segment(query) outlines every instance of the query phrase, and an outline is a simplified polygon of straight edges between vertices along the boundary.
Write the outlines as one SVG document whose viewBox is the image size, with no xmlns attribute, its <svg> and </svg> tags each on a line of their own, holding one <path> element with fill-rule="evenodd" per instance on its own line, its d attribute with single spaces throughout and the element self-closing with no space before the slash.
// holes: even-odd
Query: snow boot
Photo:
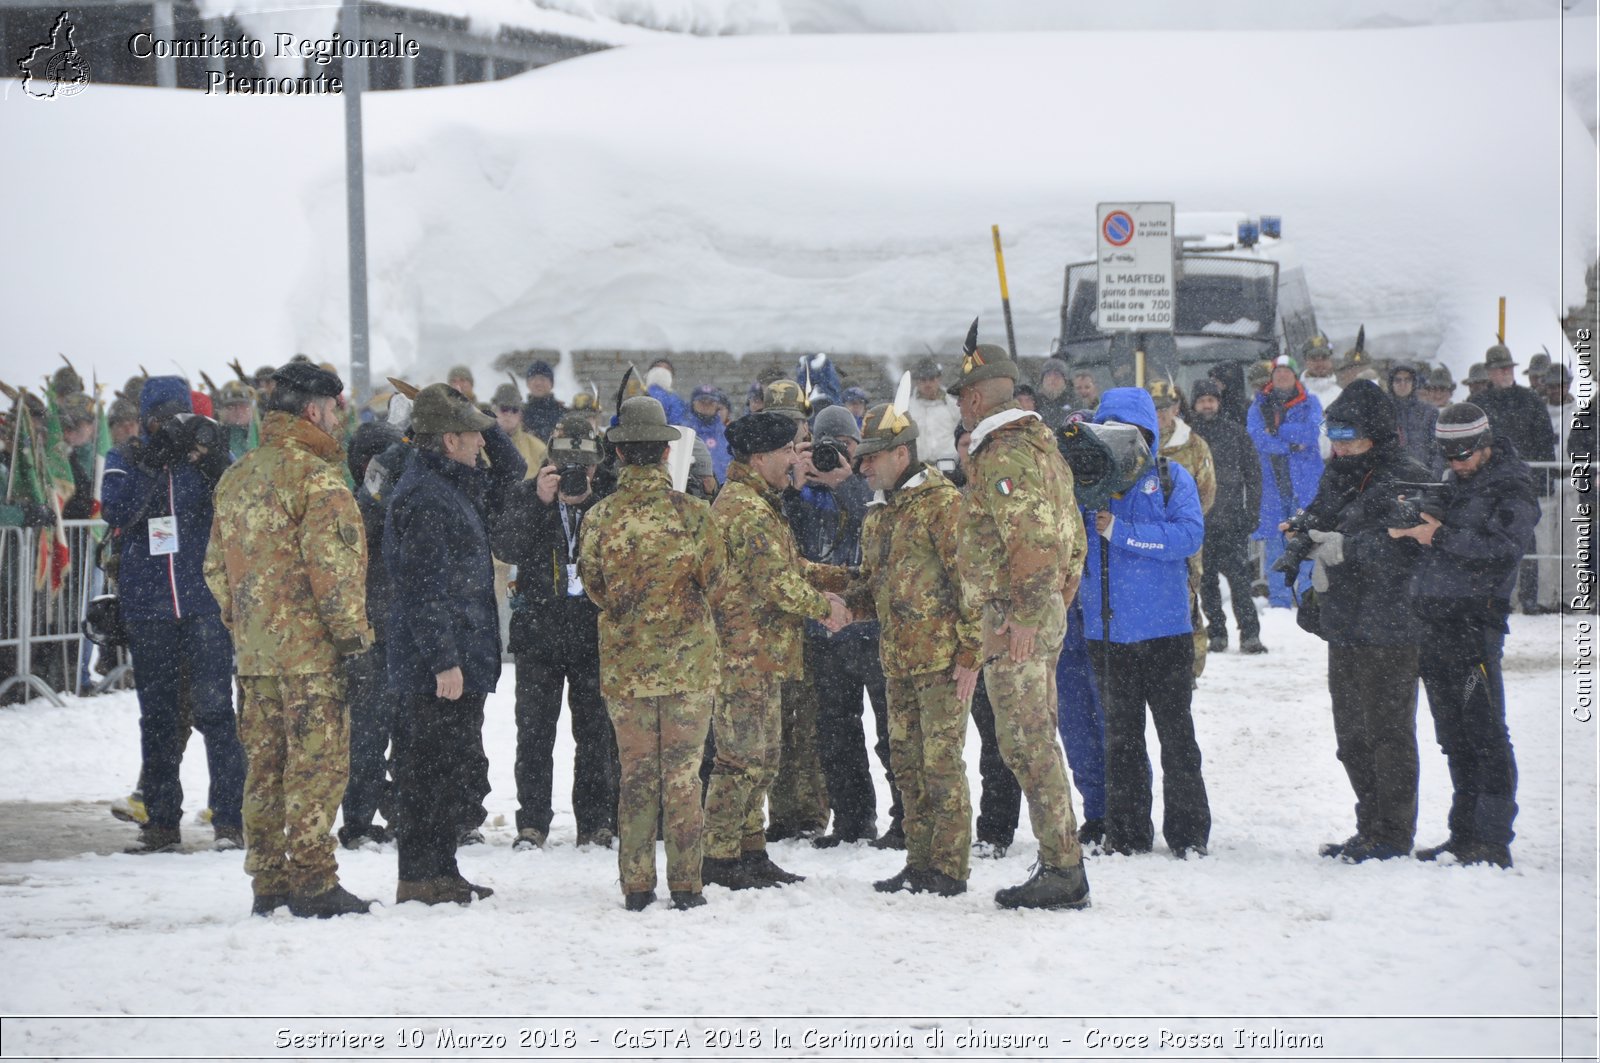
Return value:
<svg viewBox="0 0 1600 1063">
<path fill-rule="evenodd" d="M 1083 821 L 1078 833 L 1078 839 L 1081 845 L 1098 845 L 1104 841 L 1105 833 L 1105 822 L 1103 818 L 1088 818 Z"/>
<path fill-rule="evenodd" d="M 514 851 L 521 852 L 544 848 L 547 838 L 546 832 L 533 828 L 522 828 L 518 833 L 512 847 Z"/>
<path fill-rule="evenodd" d="M 864 841 L 870 843 L 877 840 L 877 832 L 874 823 L 848 824 L 839 824 L 836 819 L 832 832 L 812 839 L 812 845 L 817 848 L 832 848 L 844 844 L 854 844 Z"/>
<path fill-rule="evenodd" d="M 1459 853 L 1470 846 L 1471 842 L 1452 833 L 1444 842 L 1434 846 L 1417 849 L 1414 854 L 1417 860 L 1428 862 L 1436 861 L 1441 855 L 1448 854 L 1459 857 Z"/>
<path fill-rule="evenodd" d="M 254 894 L 251 911 L 251 916 L 268 916 L 275 910 L 288 904 L 290 900 L 290 895 L 285 893 Z"/>
<path fill-rule="evenodd" d="M 441 877 L 418 880 L 400 880 L 397 884 L 396 903 L 401 904 L 416 901 L 432 906 L 445 903 L 470 904 L 473 899 L 473 892 L 460 880 L 449 877 Z"/>
<path fill-rule="evenodd" d="M 357 897 L 341 886 L 337 884 L 322 893 L 310 896 L 290 896 L 287 903 L 292 915 L 299 918 L 317 918 L 322 919 L 351 914 L 368 914 L 372 902 Z"/>
<path fill-rule="evenodd" d="M 990 840 L 980 839 L 972 847 L 973 856 L 982 859 L 1001 859 L 1005 857 L 1009 848 L 1009 844 Z"/>
<path fill-rule="evenodd" d="M 707 905 L 707 901 L 702 892 L 696 891 L 684 891 L 674 890 L 670 892 L 672 909 L 681 911 Z"/>
<path fill-rule="evenodd" d="M 1338 858 L 1348 849 L 1357 849 L 1367 847 L 1368 841 L 1358 833 L 1351 836 L 1343 842 L 1332 842 L 1321 845 L 1318 850 L 1319 855 L 1325 858 Z"/>
<path fill-rule="evenodd" d="M 614 841 L 614 833 L 608 828 L 603 827 L 591 832 L 580 832 L 577 837 L 576 843 L 580 848 L 595 846 L 606 849 L 611 849 Z"/>
<path fill-rule="evenodd" d="M 901 820 L 894 820 L 884 834 L 871 844 L 873 849 L 904 851 L 906 847 L 906 840 Z"/>
<path fill-rule="evenodd" d="M 1082 909 L 1090 906 L 1089 886 L 1082 864 L 1066 868 L 1053 867 L 1042 862 L 1036 865 L 1033 875 L 1023 884 L 997 891 L 994 902 L 1000 907 L 1010 909 L 1025 908 L 1048 909 Z"/>
<path fill-rule="evenodd" d="M 658 897 L 654 890 L 647 891 L 636 891 L 627 893 L 624 900 L 624 908 L 630 912 L 641 912 L 654 904 Z"/>
<path fill-rule="evenodd" d="M 765 849 L 744 851 L 741 855 L 740 861 L 754 877 L 781 885 L 793 884 L 805 881 L 805 877 L 785 871 L 771 860 Z"/>
<path fill-rule="evenodd" d="M 874 882 L 873 887 L 877 892 L 886 893 L 891 893 L 903 891 L 918 892 L 918 884 L 923 873 L 907 865 L 890 878 Z"/>
<path fill-rule="evenodd" d="M 146 826 L 141 830 L 139 843 L 123 851 L 129 854 L 141 855 L 178 852 L 182 850 L 183 841 L 180 827 L 166 827 Z"/>
<path fill-rule="evenodd" d="M 213 848 L 218 851 L 233 851 L 245 849 L 245 840 L 242 827 L 218 826 L 214 825 L 214 843 Z"/>
<path fill-rule="evenodd" d="M 1358 835 L 1343 846 L 1338 858 L 1346 863 L 1357 864 L 1372 860 L 1386 860 L 1410 855 L 1409 846 L 1405 847 L 1396 846 L 1363 836 Z"/>
<path fill-rule="evenodd" d="M 111 802 L 110 810 L 113 817 L 121 821 L 135 823 L 143 825 L 148 823 L 148 814 L 141 792 L 137 790 L 124 797 Z"/>
<path fill-rule="evenodd" d="M 921 873 L 917 892 L 929 892 L 941 897 L 952 897 L 964 894 L 967 890 L 967 882 L 956 879 L 937 870 L 929 870 Z"/>
<path fill-rule="evenodd" d="M 1509 869 L 1513 866 L 1509 846 L 1495 843 L 1481 842 L 1473 842 L 1456 850 L 1457 859 L 1464 865 L 1490 864 L 1503 869 Z"/>
<path fill-rule="evenodd" d="M 1253 655 L 1266 654 L 1268 650 L 1258 636 L 1253 636 L 1241 640 L 1240 647 L 1240 652 L 1244 654 Z"/>
<path fill-rule="evenodd" d="M 1220 653 L 1226 651 L 1229 641 L 1228 637 L 1226 633 L 1209 635 L 1208 644 L 1208 651 L 1214 653 Z"/>
<path fill-rule="evenodd" d="M 486 838 L 479 828 L 463 828 L 458 835 L 458 847 L 464 847 L 474 845 L 484 844 Z"/>
<path fill-rule="evenodd" d="M 731 890 L 756 889 L 774 887 L 778 883 L 755 876 L 747 866 L 738 858 L 720 858 L 704 857 L 702 867 L 702 879 L 705 884 L 719 885 Z"/>
</svg>

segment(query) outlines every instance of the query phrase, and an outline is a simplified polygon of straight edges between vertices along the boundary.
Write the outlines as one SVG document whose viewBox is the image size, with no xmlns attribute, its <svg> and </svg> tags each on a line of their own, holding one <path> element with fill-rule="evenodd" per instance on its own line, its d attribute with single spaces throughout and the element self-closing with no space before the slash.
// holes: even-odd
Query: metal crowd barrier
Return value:
<svg viewBox="0 0 1600 1063">
<path fill-rule="evenodd" d="M 41 533 L 38 528 L 0 527 L 0 650 L 14 648 L 12 675 L 0 683 L 0 696 L 15 686 L 63 706 L 58 690 L 74 692 L 89 689 L 88 674 L 94 648 L 84 636 L 84 615 L 88 603 L 103 584 L 103 575 L 96 565 L 96 531 L 107 527 L 99 520 L 63 521 L 71 565 L 60 586 L 53 590 L 36 588 L 34 578 Z M 120 681 L 127 672 L 126 660 L 120 657 L 116 668 L 93 688 L 97 693 Z M 49 675 L 35 674 L 35 663 L 41 659 L 40 649 L 56 647 L 48 659 Z"/>
</svg>

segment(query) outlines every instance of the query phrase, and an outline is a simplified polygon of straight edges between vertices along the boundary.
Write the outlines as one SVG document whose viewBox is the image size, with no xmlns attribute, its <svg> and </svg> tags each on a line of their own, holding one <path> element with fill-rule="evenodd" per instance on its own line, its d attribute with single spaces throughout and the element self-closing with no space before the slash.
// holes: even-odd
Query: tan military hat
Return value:
<svg viewBox="0 0 1600 1063">
<path fill-rule="evenodd" d="M 1349 370 L 1364 370 L 1372 367 L 1373 363 L 1370 354 L 1360 347 L 1347 352 L 1340 360 L 1336 366 L 1337 371 L 1342 372 Z"/>
<path fill-rule="evenodd" d="M 1466 380 L 1469 383 L 1487 382 L 1488 378 L 1486 363 L 1481 362 L 1470 365 Z"/>
<path fill-rule="evenodd" d="M 571 408 L 576 411 L 581 411 L 586 413 L 590 411 L 597 411 L 599 407 L 598 399 L 593 393 L 584 391 L 586 392 L 578 392 L 572 399 Z"/>
<path fill-rule="evenodd" d="M 1551 368 L 1551 360 L 1549 354 L 1544 352 L 1540 352 L 1532 355 L 1524 374 L 1535 384 Z"/>
<path fill-rule="evenodd" d="M 1250 387 L 1257 388 L 1263 387 L 1270 379 L 1273 366 L 1272 362 L 1263 360 L 1252 362 L 1249 366 L 1247 372 L 1247 382 Z"/>
<path fill-rule="evenodd" d="M 514 407 L 521 409 L 524 405 L 523 395 L 516 385 L 508 382 L 499 385 L 493 394 L 491 401 L 491 405 L 496 408 L 503 407 Z"/>
<path fill-rule="evenodd" d="M 1425 387 L 1432 390 L 1441 390 L 1452 393 L 1458 386 L 1448 366 L 1442 364 L 1428 372 Z"/>
<path fill-rule="evenodd" d="M 93 403 L 86 394 L 80 391 L 61 395 L 57 398 L 57 409 L 62 424 L 68 428 L 94 420 L 95 416 Z"/>
<path fill-rule="evenodd" d="M 1330 358 L 1334 355 L 1331 346 L 1327 337 L 1319 332 L 1306 340 L 1301 347 L 1301 360 L 1306 360 L 1314 358 Z"/>
<path fill-rule="evenodd" d="M 797 421 L 806 421 L 810 413 L 810 405 L 800 385 L 794 381 L 785 379 L 768 384 L 764 392 L 764 411 L 781 414 Z"/>
<path fill-rule="evenodd" d="M 464 379 L 469 383 L 476 384 L 471 369 L 465 364 L 452 366 L 449 370 L 447 374 L 446 380 Z"/>
<path fill-rule="evenodd" d="M 239 380 L 232 380 L 222 385 L 218 393 L 218 401 L 220 406 L 249 405 L 255 400 L 255 389 Z"/>
<path fill-rule="evenodd" d="M 414 432 L 429 435 L 457 432 L 483 431 L 496 424 L 495 419 L 483 413 L 463 394 L 446 384 L 430 384 L 418 391 L 413 404 L 411 423 Z"/>
<path fill-rule="evenodd" d="M 1176 385 L 1170 380 L 1163 378 L 1158 378 L 1150 381 L 1146 384 L 1146 389 L 1151 395 L 1155 408 L 1159 410 L 1176 405 L 1181 401 Z"/>
<path fill-rule="evenodd" d="M 960 376 L 945 390 L 952 395 L 958 395 L 967 386 L 984 380 L 1003 378 L 1015 381 L 1021 379 L 1020 370 L 1010 358 L 1005 348 L 992 344 L 980 344 L 963 358 Z"/>
<path fill-rule="evenodd" d="M 884 403 L 867 410 L 862 423 L 862 438 L 855 455 L 860 456 L 887 450 L 910 443 L 917 439 L 919 429 L 910 417 L 896 409 L 892 404 Z"/>
<path fill-rule="evenodd" d="M 619 412 L 618 423 L 607 431 L 606 438 L 609 442 L 616 444 L 642 442 L 670 442 L 681 438 L 677 428 L 668 424 L 662 403 L 650 396 L 635 396 L 624 401 Z"/>
<path fill-rule="evenodd" d="M 1497 343 L 1488 348 L 1483 365 L 1488 369 L 1512 367 L 1516 364 L 1508 347 L 1503 344 Z"/>
<path fill-rule="evenodd" d="M 550 459 L 557 465 L 569 462 L 586 465 L 598 465 L 602 459 L 600 440 L 594 427 L 586 416 L 580 414 L 563 417 L 549 443 Z"/>
</svg>

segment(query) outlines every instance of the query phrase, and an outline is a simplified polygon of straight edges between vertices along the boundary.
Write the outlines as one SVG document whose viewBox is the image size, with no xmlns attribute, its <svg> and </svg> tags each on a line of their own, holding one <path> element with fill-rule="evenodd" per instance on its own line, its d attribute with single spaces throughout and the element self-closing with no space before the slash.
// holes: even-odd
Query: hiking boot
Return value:
<svg viewBox="0 0 1600 1063">
<path fill-rule="evenodd" d="M 1207 846 L 1199 844 L 1179 845 L 1171 849 L 1172 855 L 1179 860 L 1187 860 L 1189 856 L 1204 857 L 1210 855 Z"/>
<path fill-rule="evenodd" d="M 354 825 L 346 824 L 337 830 L 337 837 L 342 847 L 348 850 L 375 849 L 382 844 L 393 840 L 393 832 L 381 824 Z"/>
<path fill-rule="evenodd" d="M 322 893 L 311 896 L 291 896 L 287 902 L 291 915 L 300 918 L 317 918 L 322 919 L 351 914 L 368 914 L 372 902 L 360 898 L 352 894 L 341 885 L 336 885 Z"/>
<path fill-rule="evenodd" d="M 1470 847 L 1470 841 L 1451 834 L 1445 841 L 1435 846 L 1417 849 L 1414 854 L 1417 860 L 1428 862 L 1436 861 L 1441 855 L 1448 854 L 1459 857 L 1459 853 L 1464 849 Z"/>
<path fill-rule="evenodd" d="M 917 892 L 928 892 L 943 897 L 953 897 L 963 894 L 968 890 L 966 881 L 956 879 L 937 870 L 929 870 L 920 873 Z"/>
<path fill-rule="evenodd" d="M 444 903 L 471 904 L 473 893 L 462 880 L 448 877 L 417 880 L 401 880 L 397 883 L 396 904 L 402 904 L 417 901 L 431 906 Z"/>
<path fill-rule="evenodd" d="M 148 813 L 141 792 L 136 790 L 124 798 L 120 798 L 111 802 L 110 811 L 114 818 L 124 822 L 130 822 L 144 825 L 148 823 Z"/>
<path fill-rule="evenodd" d="M 1456 858 L 1464 865 L 1490 864 L 1503 869 L 1508 869 L 1513 866 L 1509 846 L 1492 843 L 1475 841 L 1456 850 Z"/>
<path fill-rule="evenodd" d="M 1348 849 L 1358 849 L 1366 847 L 1369 842 L 1358 833 L 1352 836 L 1343 842 L 1335 842 L 1325 843 L 1319 847 L 1318 854 L 1325 858 L 1338 858 Z"/>
<path fill-rule="evenodd" d="M 149 854 L 178 852 L 182 850 L 183 841 L 180 827 L 159 827 L 146 825 L 141 831 L 139 843 L 124 850 L 127 854 L 144 855 Z"/>
<path fill-rule="evenodd" d="M 495 892 L 493 888 L 472 883 L 461 876 L 459 872 L 451 876 L 458 886 L 467 890 L 479 900 L 485 900 L 493 896 Z"/>
<path fill-rule="evenodd" d="M 485 837 L 480 829 L 474 828 L 463 828 L 458 835 L 458 847 L 463 847 L 485 843 Z"/>
<path fill-rule="evenodd" d="M 681 891 L 675 890 L 670 892 L 672 908 L 680 911 L 707 905 L 707 901 L 702 892 L 696 891 Z"/>
<path fill-rule="evenodd" d="M 890 878 L 873 882 L 873 887 L 877 892 L 886 893 L 891 893 L 903 891 L 918 892 L 921 872 L 907 865 Z"/>
<path fill-rule="evenodd" d="M 880 850 L 891 850 L 904 851 L 906 847 L 906 839 L 901 822 L 897 820 L 891 824 L 889 830 L 871 844 L 872 848 Z"/>
<path fill-rule="evenodd" d="M 805 877 L 785 871 L 771 860 L 765 849 L 744 851 L 739 860 L 751 873 L 754 877 L 781 885 L 792 884 L 805 881 Z"/>
<path fill-rule="evenodd" d="M 1035 865 L 1034 874 L 1023 884 L 998 891 L 994 900 L 999 907 L 1010 909 L 1024 908 L 1047 909 L 1082 909 L 1090 906 L 1089 887 L 1082 863 L 1066 868 L 1053 867 L 1042 862 Z"/>
<path fill-rule="evenodd" d="M 277 909 L 286 905 L 290 902 L 290 895 L 285 893 L 254 894 L 250 915 L 255 916 L 268 916 Z"/>
<path fill-rule="evenodd" d="M 218 851 L 233 851 L 245 849 L 245 840 L 242 827 L 234 826 L 214 826 L 214 843 L 213 848 Z"/>
<path fill-rule="evenodd" d="M 1358 835 L 1343 847 L 1338 857 L 1345 863 L 1357 864 L 1370 860 L 1386 860 L 1410 855 L 1409 847 L 1400 847 Z"/>
<path fill-rule="evenodd" d="M 522 852 L 544 848 L 547 838 L 547 833 L 536 828 L 521 828 L 512 846 L 514 851 Z"/>
<path fill-rule="evenodd" d="M 1108 834 L 1099 845 L 1105 854 L 1129 856 L 1148 854 L 1152 852 L 1153 845 L 1149 843 L 1139 844 L 1128 842 Z"/>
<path fill-rule="evenodd" d="M 1254 655 L 1265 654 L 1269 651 L 1257 635 L 1242 639 L 1240 645 L 1240 652 L 1244 654 Z"/>
<path fill-rule="evenodd" d="M 1218 653 L 1226 651 L 1229 643 L 1228 635 L 1224 634 L 1213 635 L 1209 636 L 1208 647 L 1209 652 Z"/>
<path fill-rule="evenodd" d="M 625 895 L 624 906 L 627 911 L 634 912 L 641 912 L 655 903 L 658 894 L 653 890 L 629 892 Z"/>
<path fill-rule="evenodd" d="M 1079 829 L 1078 838 L 1081 845 L 1101 844 L 1104 840 L 1105 834 L 1105 822 L 1103 818 L 1090 818 L 1084 820 Z"/>
<path fill-rule="evenodd" d="M 759 878 L 738 858 L 720 858 L 704 857 L 702 868 L 702 883 L 719 885 L 731 890 L 768 888 L 778 885 L 775 881 Z"/>
<path fill-rule="evenodd" d="M 980 859 L 1001 859 L 1005 857 L 1009 848 L 1009 843 L 1005 843 L 981 839 L 972 846 L 973 856 Z"/>
<path fill-rule="evenodd" d="M 595 846 L 606 849 L 611 849 L 614 839 L 614 833 L 608 828 L 603 827 L 591 832 L 579 832 L 576 844 L 581 847 Z"/>
</svg>

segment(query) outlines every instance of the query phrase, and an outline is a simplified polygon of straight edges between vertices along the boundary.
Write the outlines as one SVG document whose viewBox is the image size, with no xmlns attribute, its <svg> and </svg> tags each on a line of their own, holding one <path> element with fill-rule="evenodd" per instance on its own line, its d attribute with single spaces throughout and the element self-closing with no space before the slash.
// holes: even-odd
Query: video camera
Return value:
<svg viewBox="0 0 1600 1063">
<path fill-rule="evenodd" d="M 177 413 L 163 420 L 157 432 L 151 436 L 146 452 L 148 461 L 158 468 L 182 461 L 198 448 L 213 452 L 226 448 L 224 430 L 217 421 L 207 416 L 190 413 Z"/>
<path fill-rule="evenodd" d="M 1073 473 L 1077 501 L 1083 507 L 1092 510 L 1105 509 L 1112 498 L 1128 491 L 1150 464 L 1151 456 L 1149 445 L 1140 429 L 1133 425 L 1117 422 L 1098 424 L 1085 421 L 1072 421 L 1057 431 L 1056 440 L 1059 451 Z"/>
</svg>

